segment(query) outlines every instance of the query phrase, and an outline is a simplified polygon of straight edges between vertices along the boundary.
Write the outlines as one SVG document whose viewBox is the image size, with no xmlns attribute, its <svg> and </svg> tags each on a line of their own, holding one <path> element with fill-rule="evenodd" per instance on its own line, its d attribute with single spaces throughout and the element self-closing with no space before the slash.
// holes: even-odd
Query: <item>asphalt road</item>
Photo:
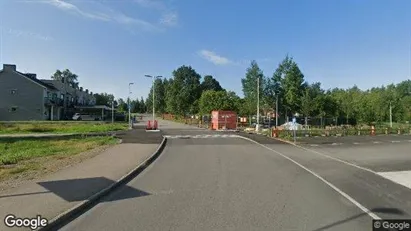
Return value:
<svg viewBox="0 0 411 231">
<path fill-rule="evenodd" d="M 61 230 L 237 230 L 372 230 L 372 217 L 386 219 L 411 219 L 411 145 L 407 136 L 389 137 L 384 136 L 355 138 L 346 136 L 337 142 L 327 143 L 318 138 L 316 146 L 305 145 L 297 147 L 259 135 L 228 132 L 216 132 L 168 122 L 160 121 L 161 133 L 156 133 L 168 137 L 169 141 L 162 155 L 142 173 L 126 185 L 118 189 L 93 208 L 66 226 Z M 136 140 L 142 134 L 135 130 L 128 135 L 130 141 Z M 239 135 L 255 140 L 260 144 L 235 137 Z"/>
<path fill-rule="evenodd" d="M 297 140 L 302 145 L 313 147 L 319 146 L 326 147 L 332 145 L 332 146 L 341 145 L 345 147 L 356 146 L 366 146 L 378 144 L 404 143 L 411 143 L 411 135 L 407 134 L 403 135 L 382 135 L 372 136 L 368 135 L 364 136 L 349 136 L 339 137 L 335 136 L 329 137 L 302 137 Z"/>
<path fill-rule="evenodd" d="M 154 163 L 126 186 L 119 189 L 95 207 L 62 229 L 63 230 L 246 230 L 331 230 L 371 230 L 371 218 L 351 202 L 316 177 L 285 158 L 263 147 L 239 138 L 205 138 L 203 139 L 170 139 L 164 153 Z M 302 151 L 288 145 L 276 144 L 297 155 Z"/>
</svg>

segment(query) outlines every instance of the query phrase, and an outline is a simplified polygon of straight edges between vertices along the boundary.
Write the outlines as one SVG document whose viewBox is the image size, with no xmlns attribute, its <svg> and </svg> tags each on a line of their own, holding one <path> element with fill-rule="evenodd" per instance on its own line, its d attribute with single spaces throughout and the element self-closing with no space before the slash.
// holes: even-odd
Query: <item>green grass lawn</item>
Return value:
<svg viewBox="0 0 411 231">
<path fill-rule="evenodd" d="M 21 161 L 28 160 L 34 158 L 55 155 L 65 155 L 63 156 L 71 155 L 86 151 L 102 145 L 115 144 L 118 140 L 110 135 L 106 137 L 73 138 L 65 139 L 46 139 L 12 140 L 0 140 L 0 166 L 3 165 L 17 164 Z"/>
<path fill-rule="evenodd" d="M 64 121 L 66 122 L 22 122 L 4 123 L 0 123 L 0 134 L 17 134 L 40 133 L 54 133 L 58 134 L 71 133 L 81 133 L 100 132 L 117 131 L 122 130 L 126 130 L 128 127 L 127 123 L 113 123 L 81 122 L 70 122 Z"/>
</svg>

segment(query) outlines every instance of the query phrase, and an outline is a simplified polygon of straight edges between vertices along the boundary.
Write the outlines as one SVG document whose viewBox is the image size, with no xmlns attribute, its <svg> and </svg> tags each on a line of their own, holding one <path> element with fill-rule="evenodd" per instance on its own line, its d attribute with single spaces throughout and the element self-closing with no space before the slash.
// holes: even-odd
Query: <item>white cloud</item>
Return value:
<svg viewBox="0 0 411 231">
<path fill-rule="evenodd" d="M 178 14 L 176 13 L 168 13 L 164 14 L 160 20 L 160 24 L 162 24 L 168 26 L 174 26 L 178 24 Z"/>
<path fill-rule="evenodd" d="M 224 65 L 235 64 L 235 63 L 227 58 L 216 54 L 215 52 L 207 50 L 202 50 L 197 53 L 203 58 L 210 62 L 211 62 L 216 65 Z"/>
<path fill-rule="evenodd" d="M 20 30 L 10 29 L 9 30 L 8 28 L 7 33 L 13 35 L 17 37 L 24 37 L 41 40 L 45 41 L 49 41 L 54 40 L 54 38 L 33 32 Z"/>
<path fill-rule="evenodd" d="M 166 26 L 177 26 L 179 17 L 178 12 L 177 12 L 167 5 L 164 1 L 158 0 L 134 0 L 136 3 L 143 7 L 156 10 L 162 12 L 162 14 L 159 21 L 160 24 Z"/>
<path fill-rule="evenodd" d="M 168 10 L 168 9 L 165 3 L 161 1 L 155 0 L 133 0 L 141 6 L 143 7 L 150 8 L 158 10 Z"/>
<path fill-rule="evenodd" d="M 75 5 L 71 3 L 66 2 L 62 0 L 48 0 L 46 1 L 41 1 L 43 2 L 54 6 L 62 10 L 71 12 L 76 13 L 84 17 L 97 20 L 106 21 L 110 21 L 110 17 L 106 15 L 100 13 L 96 13 L 86 12 L 81 10 Z"/>
<path fill-rule="evenodd" d="M 82 10 L 78 6 L 68 2 L 61 0 L 45 0 L 43 1 L 35 1 L 38 2 L 46 3 L 55 7 L 61 10 L 69 12 L 74 13 L 83 17 L 95 20 L 103 21 L 108 22 L 114 22 L 123 25 L 132 25 L 137 26 L 144 29 L 151 30 L 158 30 L 158 28 L 153 24 L 144 20 L 128 16 L 120 12 L 115 11 L 115 10 L 103 5 L 101 2 L 89 1 L 89 3 L 99 4 L 100 7 L 105 9 L 104 12 L 94 12 Z M 34 2 L 33 0 L 29 2 Z"/>
</svg>

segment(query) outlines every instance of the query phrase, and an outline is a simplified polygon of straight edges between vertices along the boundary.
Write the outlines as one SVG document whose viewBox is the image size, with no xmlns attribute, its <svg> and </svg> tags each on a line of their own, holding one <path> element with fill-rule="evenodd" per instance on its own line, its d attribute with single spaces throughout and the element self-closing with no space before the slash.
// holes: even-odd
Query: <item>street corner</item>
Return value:
<svg viewBox="0 0 411 231">
<path fill-rule="evenodd" d="M 402 144 L 411 144 L 411 136 L 407 135 L 381 135 L 379 136 L 328 136 L 306 137 L 301 137 L 297 138 L 297 144 L 305 147 L 328 148 L 333 147 L 338 148 L 347 147 L 345 148 L 352 147 L 368 147 L 381 145 Z"/>
<path fill-rule="evenodd" d="M 157 132 L 148 132 L 144 129 L 134 129 L 121 133 L 122 134 L 117 134 L 117 138 L 121 139 L 123 144 L 124 143 L 131 143 L 150 144 L 159 144 L 162 142 L 163 138 L 163 131 L 161 130 Z"/>
</svg>

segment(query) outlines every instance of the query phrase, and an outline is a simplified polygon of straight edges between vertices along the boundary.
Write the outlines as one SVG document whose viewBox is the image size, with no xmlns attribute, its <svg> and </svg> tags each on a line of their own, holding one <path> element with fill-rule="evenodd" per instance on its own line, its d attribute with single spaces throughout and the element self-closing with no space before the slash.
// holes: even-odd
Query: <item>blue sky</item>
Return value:
<svg viewBox="0 0 411 231">
<path fill-rule="evenodd" d="M 271 76 L 278 65 L 287 53 L 294 57 L 309 82 L 320 81 L 324 88 L 341 87 L 346 88 L 355 84 L 362 89 L 411 79 L 411 0 L 384 1 L 380 0 L 257 0 L 253 1 L 223 0 L 4 0 L 0 0 L 0 14 L 3 34 L 0 63 L 15 63 L 20 71 L 37 73 L 40 78 L 48 78 L 57 69 L 68 68 L 78 75 L 82 86 L 94 92 L 108 92 L 124 98 L 128 95 L 128 82 L 134 82 L 132 98 L 146 96 L 152 81 L 142 76 L 149 74 L 170 77 L 173 70 L 182 65 L 190 65 L 202 75 L 211 74 L 227 89 L 234 91 L 241 95 L 241 81 L 251 60 L 255 59 L 263 70 L 265 75 Z"/>
</svg>

